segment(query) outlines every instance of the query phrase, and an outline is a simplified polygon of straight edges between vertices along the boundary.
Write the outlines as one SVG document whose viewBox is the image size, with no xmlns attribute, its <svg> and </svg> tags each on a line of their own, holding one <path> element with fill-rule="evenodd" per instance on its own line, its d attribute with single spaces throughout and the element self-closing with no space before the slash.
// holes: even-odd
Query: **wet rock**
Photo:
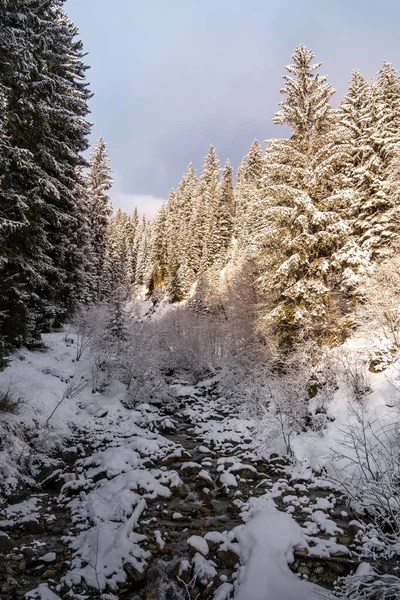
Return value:
<svg viewBox="0 0 400 600">
<path fill-rule="evenodd" d="M 158 425 L 158 430 L 164 434 L 171 434 L 175 433 L 176 429 L 176 428 L 175 424 L 172 419 L 168 418 L 166 418 L 161 421 Z"/>
<path fill-rule="evenodd" d="M 204 483 L 208 484 L 212 484 L 213 480 L 209 472 L 203 469 L 198 473 L 196 480 L 197 485 L 205 486 L 204 485 Z"/>
<path fill-rule="evenodd" d="M 188 463 L 183 463 L 182 467 L 181 465 L 181 470 L 185 476 L 191 477 L 196 475 L 196 474 L 202 470 L 202 465 L 198 463 L 192 462 L 186 462 Z"/>
<path fill-rule="evenodd" d="M 217 557 L 221 564 L 225 567 L 230 569 L 234 569 L 236 564 L 240 562 L 240 558 L 237 553 L 230 549 L 220 550 L 217 553 Z"/>
<path fill-rule="evenodd" d="M 26 533 L 35 534 L 39 533 L 43 533 L 45 529 L 43 521 L 40 521 L 34 518 L 30 520 L 25 520 L 22 522 L 16 523 L 18 528 Z"/>
<path fill-rule="evenodd" d="M 199 512 L 204 515 L 209 516 L 213 514 L 214 513 L 213 509 L 209 508 L 205 506 L 201 506 L 199 509 Z"/>
<path fill-rule="evenodd" d="M 26 547 L 22 547 L 21 550 L 22 553 L 25 557 L 30 559 L 36 556 L 36 552 L 33 548 L 29 546 L 24 546 Z"/>
<path fill-rule="evenodd" d="M 104 470 L 97 473 L 92 477 L 92 481 L 95 483 L 103 479 L 107 479 L 107 471 Z"/>
<path fill-rule="evenodd" d="M 159 576 L 159 570 L 157 566 L 158 565 L 152 565 L 147 569 L 146 574 L 146 582 L 148 586 L 150 586 L 154 584 L 157 580 Z"/>
<path fill-rule="evenodd" d="M 129 579 L 129 580 L 134 581 L 138 583 L 144 581 L 146 577 L 146 569 L 140 570 L 136 568 L 136 567 L 129 563 L 124 563 L 123 568 L 127 575 Z"/>
<path fill-rule="evenodd" d="M 191 566 L 189 561 L 187 560 L 181 560 L 176 566 L 174 570 L 174 576 L 182 580 L 185 584 L 189 584 L 191 580 Z"/>
<path fill-rule="evenodd" d="M 239 466 L 230 468 L 229 471 L 235 474 L 238 474 L 241 478 L 246 479 L 256 479 L 258 475 L 258 474 L 256 469 L 251 467 L 251 465 L 241 465 Z"/>
<path fill-rule="evenodd" d="M 44 579 L 53 579 L 57 576 L 58 572 L 55 568 L 50 568 L 52 569 L 47 569 L 42 575 L 41 577 Z"/>
<path fill-rule="evenodd" d="M 14 547 L 14 541 L 4 532 L 0 532 L 0 551 L 8 550 Z"/>
<path fill-rule="evenodd" d="M 339 575 L 343 575 L 344 574 L 349 570 L 344 563 L 332 560 L 326 560 L 326 565 L 333 571 Z"/>
</svg>

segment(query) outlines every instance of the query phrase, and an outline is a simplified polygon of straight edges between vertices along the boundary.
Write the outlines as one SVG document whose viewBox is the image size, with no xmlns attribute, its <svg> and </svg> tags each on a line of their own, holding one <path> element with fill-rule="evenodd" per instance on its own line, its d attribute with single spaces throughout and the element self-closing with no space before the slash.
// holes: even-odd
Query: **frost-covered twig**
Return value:
<svg viewBox="0 0 400 600">
<path fill-rule="evenodd" d="M 56 411 L 63 402 L 67 399 L 72 399 L 78 396 L 83 390 L 86 386 L 86 380 L 82 378 L 77 379 L 77 375 L 75 375 L 70 381 L 66 389 L 63 393 L 61 398 L 58 402 L 53 410 L 50 414 L 48 418 L 46 419 L 45 424 L 47 427 L 50 420 Z"/>
</svg>

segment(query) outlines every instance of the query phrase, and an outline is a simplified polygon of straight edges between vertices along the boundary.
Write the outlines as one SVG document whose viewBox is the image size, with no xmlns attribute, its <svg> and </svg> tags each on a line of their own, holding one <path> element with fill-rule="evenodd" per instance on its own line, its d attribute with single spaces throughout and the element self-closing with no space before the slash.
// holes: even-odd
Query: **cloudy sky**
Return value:
<svg viewBox="0 0 400 600">
<path fill-rule="evenodd" d="M 66 11 L 79 27 L 91 68 L 88 74 L 94 96 L 91 102 L 94 141 L 102 134 L 108 144 L 114 175 L 113 203 L 131 212 L 134 205 L 151 216 L 179 180 L 191 160 L 199 173 L 209 144 L 214 143 L 222 163 L 228 158 L 236 169 L 255 137 L 261 142 L 268 138 L 282 136 L 282 130 L 271 121 L 280 100 L 281 77 L 295 47 L 300 43 L 312 48 L 337 91 L 337 100 L 345 92 L 351 71 L 357 66 L 367 77 L 374 76 L 384 58 L 400 68 L 400 46 L 399 42 L 400 2 L 392 0 L 66 0 Z"/>
</svg>

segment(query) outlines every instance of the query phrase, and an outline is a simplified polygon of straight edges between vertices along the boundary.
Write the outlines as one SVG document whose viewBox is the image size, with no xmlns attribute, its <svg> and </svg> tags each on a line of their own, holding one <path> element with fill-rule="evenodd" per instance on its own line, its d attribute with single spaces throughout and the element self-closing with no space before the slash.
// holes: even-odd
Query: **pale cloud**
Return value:
<svg viewBox="0 0 400 600">
<path fill-rule="evenodd" d="M 165 200 L 165 199 L 157 197 L 153 195 L 139 194 L 130 194 L 115 192 L 112 195 L 112 202 L 115 209 L 121 208 L 130 214 L 132 214 L 136 205 L 140 214 L 145 214 L 147 218 L 153 218 L 155 214 Z"/>
</svg>

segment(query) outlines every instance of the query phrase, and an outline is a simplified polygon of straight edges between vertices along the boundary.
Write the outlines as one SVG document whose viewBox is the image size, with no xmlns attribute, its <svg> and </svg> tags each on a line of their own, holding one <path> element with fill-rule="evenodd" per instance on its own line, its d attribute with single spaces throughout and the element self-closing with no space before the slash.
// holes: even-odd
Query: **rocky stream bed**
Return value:
<svg viewBox="0 0 400 600">
<path fill-rule="evenodd" d="M 131 600 L 204 599 L 227 600 L 233 597 L 240 567 L 244 559 L 237 537 L 250 508 L 268 493 L 280 511 L 291 516 L 301 525 L 305 544 L 295 549 L 289 565 L 297 577 L 330 589 L 339 576 L 349 573 L 357 566 L 360 527 L 351 511 L 322 478 L 314 477 L 309 481 L 292 479 L 290 466 L 284 457 L 261 458 L 255 450 L 253 420 L 237 416 L 237 408 L 218 396 L 216 385 L 212 381 L 196 387 L 177 381 L 170 384 L 177 398 L 165 407 L 142 405 L 134 411 L 104 410 L 95 414 L 93 427 L 85 430 L 77 428 L 70 442 L 69 460 L 59 459 L 58 468 L 43 471 L 35 489 L 24 490 L 0 510 L 0 599 L 7 600 L 34 598 L 48 600 L 93 598 Z"/>
</svg>

